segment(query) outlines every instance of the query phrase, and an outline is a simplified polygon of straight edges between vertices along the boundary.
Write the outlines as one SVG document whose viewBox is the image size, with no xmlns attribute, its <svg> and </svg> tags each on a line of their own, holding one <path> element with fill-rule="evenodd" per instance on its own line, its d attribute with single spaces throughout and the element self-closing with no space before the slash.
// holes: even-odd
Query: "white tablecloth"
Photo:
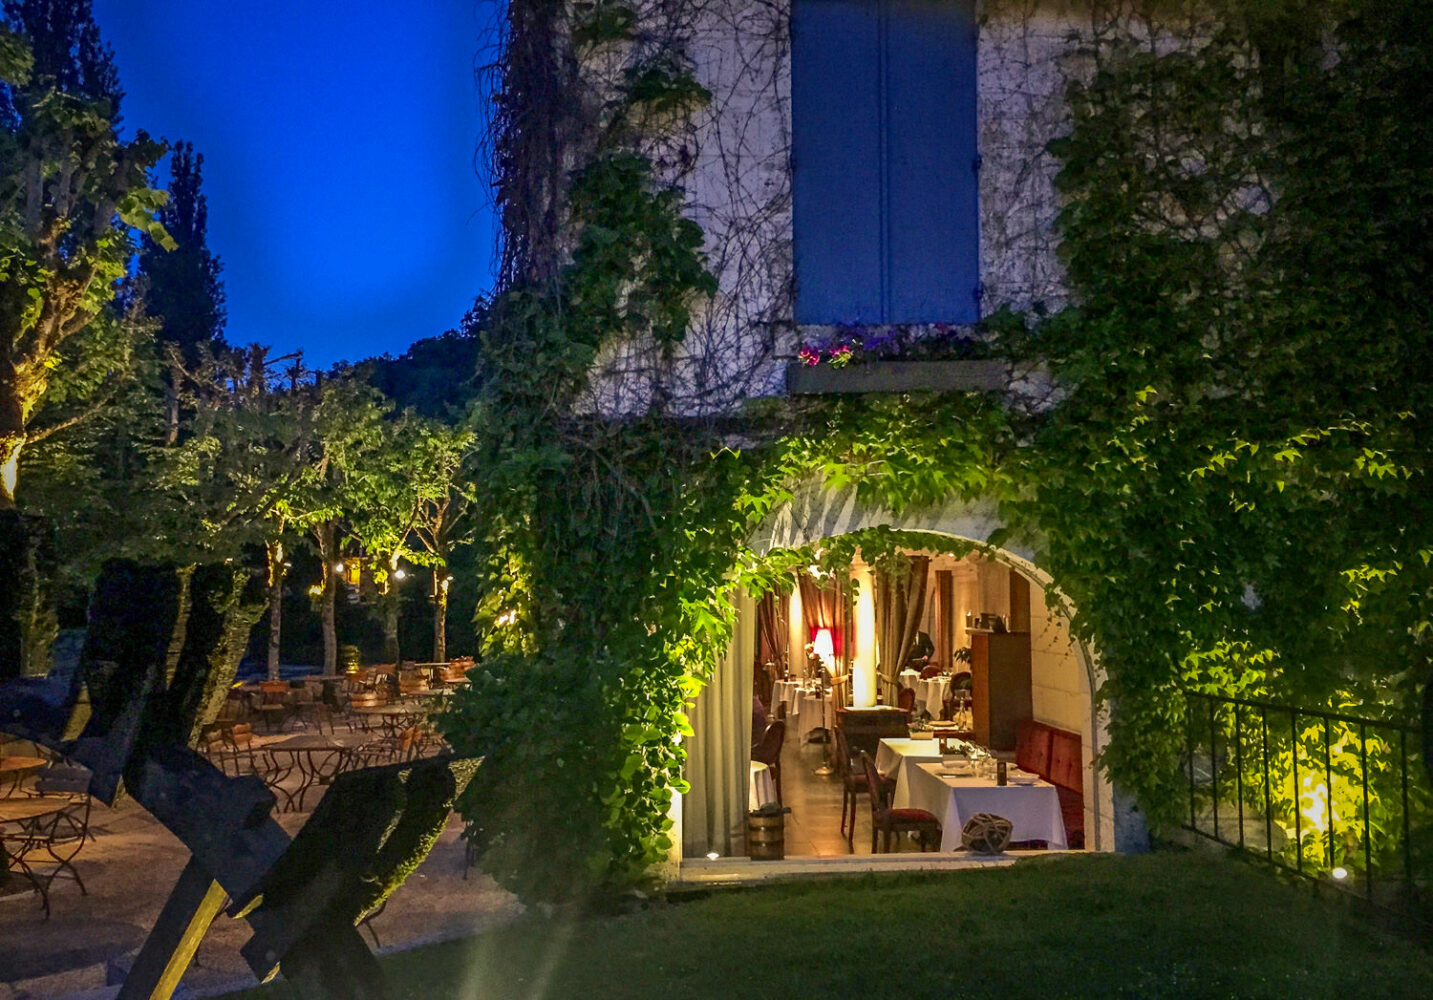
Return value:
<svg viewBox="0 0 1433 1000">
<path fill-rule="evenodd" d="M 793 696 L 788 712 L 788 737 L 792 737 L 802 742 L 814 732 L 821 729 L 834 729 L 833 713 L 830 694 L 822 692 L 798 689 Z"/>
<path fill-rule="evenodd" d="M 777 706 L 786 703 L 788 713 L 793 712 L 793 696 L 800 686 L 799 681 L 787 680 L 777 680 L 773 682 L 772 701 L 770 707 L 770 714 L 774 721 L 777 714 Z"/>
<path fill-rule="evenodd" d="M 754 811 L 766 805 L 777 803 L 777 798 L 774 780 L 767 765 L 753 760 L 750 765 L 749 799 L 748 809 Z"/>
<path fill-rule="evenodd" d="M 775 717 L 777 705 L 785 704 L 787 714 L 786 739 L 802 742 L 812 733 L 821 729 L 834 729 L 833 711 L 829 694 L 821 691 L 808 689 L 799 682 L 779 680 L 773 683 L 772 706 L 772 716 Z"/>
<path fill-rule="evenodd" d="M 907 790 L 911 783 L 909 772 L 917 762 L 940 762 L 939 743 L 936 739 L 884 738 L 879 742 L 875 763 L 878 771 L 885 777 L 895 777 L 897 784 L 892 804 L 898 809 L 910 806 Z"/>
<path fill-rule="evenodd" d="M 1030 785 L 996 786 L 993 778 L 947 777 L 937 774 L 940 763 L 913 763 L 904 768 L 903 781 L 897 786 L 896 805 L 901 808 L 901 787 L 906 786 L 905 807 L 925 809 L 942 820 L 941 851 L 953 851 L 961 848 L 961 833 L 965 822 L 976 813 L 984 812 L 1002 816 L 1012 822 L 1012 841 L 1046 841 L 1051 849 L 1066 849 L 1067 842 L 1058 796 L 1054 786 L 1043 781 Z"/>
<path fill-rule="evenodd" d="M 927 712 L 933 717 L 938 717 L 941 713 L 941 709 L 951 678 L 947 675 L 937 675 L 937 676 L 917 681 L 915 686 L 917 710 Z"/>
<path fill-rule="evenodd" d="M 916 688 L 917 684 L 920 679 L 920 672 L 912 669 L 906 669 L 901 671 L 898 677 L 898 682 L 901 688 Z"/>
</svg>

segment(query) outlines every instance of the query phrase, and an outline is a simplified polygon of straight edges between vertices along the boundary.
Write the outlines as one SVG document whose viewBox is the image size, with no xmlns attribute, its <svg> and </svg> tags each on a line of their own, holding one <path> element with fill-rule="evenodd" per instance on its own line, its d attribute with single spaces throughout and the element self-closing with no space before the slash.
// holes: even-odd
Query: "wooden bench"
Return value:
<svg viewBox="0 0 1433 1000">
<path fill-rule="evenodd" d="M 1082 743 L 1079 734 L 1055 728 L 1028 718 L 1017 726 L 1016 765 L 1022 769 L 1038 774 L 1056 787 L 1067 835 L 1068 846 L 1073 849 L 1084 848 L 1084 820 Z"/>
</svg>

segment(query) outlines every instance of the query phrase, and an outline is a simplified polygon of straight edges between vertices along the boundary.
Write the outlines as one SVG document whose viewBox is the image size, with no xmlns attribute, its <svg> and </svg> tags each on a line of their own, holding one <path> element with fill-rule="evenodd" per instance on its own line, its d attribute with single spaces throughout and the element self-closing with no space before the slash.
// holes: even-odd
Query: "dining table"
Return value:
<svg viewBox="0 0 1433 1000">
<path fill-rule="evenodd" d="M 15 793 L 28 775 L 46 766 L 47 760 L 38 757 L 19 755 L 0 756 L 0 798 L 7 798 Z"/>
<path fill-rule="evenodd" d="M 71 806 L 69 798 L 39 796 L 14 798 L 0 800 L 0 855 L 5 863 L 0 868 L 0 898 L 33 888 L 37 893 L 42 891 L 41 885 L 23 858 L 37 843 L 37 831 L 44 823 Z M 21 878 L 30 884 L 25 886 Z"/>
<path fill-rule="evenodd" d="M 919 763 L 938 762 L 942 760 L 938 739 L 911 737 L 912 738 L 886 737 L 878 742 L 875 763 L 878 772 L 884 777 L 896 779 L 896 799 L 902 799 L 902 790 L 909 787 L 911 780 L 909 773 L 910 768 Z M 899 808 L 907 804 L 899 801 L 894 804 Z"/>
<path fill-rule="evenodd" d="M 778 802 L 774 779 L 767 764 L 757 761 L 751 761 L 750 768 L 748 811 L 754 811 Z"/>
<path fill-rule="evenodd" d="M 994 814 L 1009 820 L 1012 825 L 1011 841 L 1044 841 L 1050 849 L 1063 850 L 1068 846 L 1058 795 L 1054 785 L 1041 779 L 1023 783 L 997 784 L 993 776 L 947 773 L 942 763 L 919 761 L 907 768 L 893 798 L 894 808 L 922 808 L 940 819 L 942 826 L 941 852 L 961 850 L 963 828 L 968 819 L 978 813 Z"/>
<path fill-rule="evenodd" d="M 825 691 L 818 685 L 798 681 L 778 680 L 773 683 L 772 709 L 784 704 L 786 708 L 787 738 L 801 744 L 819 730 L 832 731 L 835 725 L 834 710 L 829 692 Z"/>
<path fill-rule="evenodd" d="M 404 729 L 422 722 L 428 717 L 428 710 L 424 705 L 417 703 L 397 703 L 393 704 L 352 707 L 351 712 L 377 724 L 387 735 L 396 735 Z"/>
<path fill-rule="evenodd" d="M 374 739 L 370 734 L 300 734 L 262 747 L 274 763 L 266 778 L 268 785 L 286 798 L 281 811 L 303 811 L 306 794 L 313 786 L 329 783 L 333 777 L 347 767 L 354 751 Z M 282 782 L 295 772 L 300 776 L 299 784 L 291 790 L 283 787 Z"/>
<path fill-rule="evenodd" d="M 922 711 L 933 716 L 938 714 L 944 702 L 951 680 L 949 675 L 939 674 L 934 676 L 917 680 L 914 686 L 916 694 L 916 705 L 917 711 Z"/>
</svg>

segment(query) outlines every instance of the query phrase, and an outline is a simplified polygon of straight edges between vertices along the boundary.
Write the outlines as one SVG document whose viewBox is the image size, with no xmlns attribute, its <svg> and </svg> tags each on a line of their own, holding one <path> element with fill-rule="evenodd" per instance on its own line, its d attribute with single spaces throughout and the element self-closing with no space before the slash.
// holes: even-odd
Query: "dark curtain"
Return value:
<svg viewBox="0 0 1433 1000">
<path fill-rule="evenodd" d="M 798 580 L 801 591 L 803 621 L 808 643 L 814 637 L 817 630 L 823 628 L 831 629 L 835 656 L 839 659 L 842 655 L 844 643 L 842 632 L 842 587 L 839 577 L 829 577 L 818 581 L 806 573 L 799 573 Z"/>
<path fill-rule="evenodd" d="M 924 614 L 930 558 L 926 556 L 909 556 L 905 573 L 876 570 L 876 612 L 880 659 L 878 671 L 887 695 L 891 697 L 897 686 L 897 679 L 902 666 L 910 656 Z"/>
<path fill-rule="evenodd" d="M 784 609 L 785 597 L 769 590 L 756 605 L 757 620 L 756 655 L 754 675 L 755 693 L 767 707 L 771 706 L 772 685 L 784 662 L 787 640 Z M 766 669 L 767 664 L 774 665 L 772 669 Z"/>
<path fill-rule="evenodd" d="M 944 669 L 949 669 L 953 666 L 952 657 L 953 652 L 954 618 L 953 573 L 948 570 L 936 570 L 935 575 L 935 634 L 933 638 L 935 646 L 934 662 Z"/>
</svg>

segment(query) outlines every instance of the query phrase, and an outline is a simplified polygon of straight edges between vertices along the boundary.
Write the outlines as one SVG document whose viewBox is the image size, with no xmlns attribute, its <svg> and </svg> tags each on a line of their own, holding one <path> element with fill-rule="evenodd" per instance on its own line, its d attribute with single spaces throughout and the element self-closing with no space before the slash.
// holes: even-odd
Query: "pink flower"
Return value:
<svg viewBox="0 0 1433 1000">
<path fill-rule="evenodd" d="M 799 350 L 798 355 L 799 359 L 805 364 L 809 366 L 814 366 L 819 364 L 821 359 L 820 351 L 809 346 L 802 346 Z"/>
</svg>

